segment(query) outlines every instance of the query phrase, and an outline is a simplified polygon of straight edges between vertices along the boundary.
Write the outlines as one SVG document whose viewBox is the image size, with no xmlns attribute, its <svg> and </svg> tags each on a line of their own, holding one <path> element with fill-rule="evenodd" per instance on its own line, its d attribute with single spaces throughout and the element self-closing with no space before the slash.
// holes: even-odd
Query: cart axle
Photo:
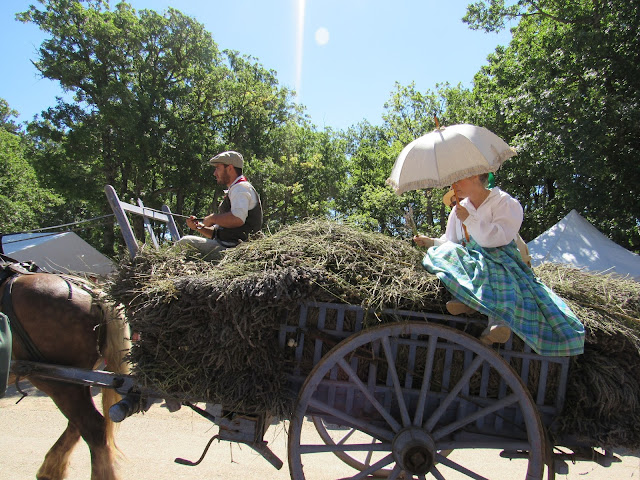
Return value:
<svg viewBox="0 0 640 480">
<path fill-rule="evenodd" d="M 416 475 L 424 475 L 429 472 L 435 463 L 436 449 L 435 443 L 431 437 L 424 429 L 417 427 L 409 427 L 400 431 L 395 437 L 392 444 L 392 451 L 397 463 L 401 468 L 409 473 Z"/>
</svg>

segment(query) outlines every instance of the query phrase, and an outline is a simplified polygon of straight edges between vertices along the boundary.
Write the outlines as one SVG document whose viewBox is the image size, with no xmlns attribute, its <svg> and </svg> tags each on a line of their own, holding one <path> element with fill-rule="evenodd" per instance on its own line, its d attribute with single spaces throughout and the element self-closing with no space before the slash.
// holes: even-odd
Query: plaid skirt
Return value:
<svg viewBox="0 0 640 480">
<path fill-rule="evenodd" d="M 471 239 L 466 247 L 450 242 L 429 249 L 423 260 L 424 268 L 439 278 L 456 299 L 493 319 L 502 320 L 538 354 L 552 356 L 567 356 L 581 354 L 584 350 L 584 326 L 559 296 L 535 277 L 533 271 L 523 262 L 515 241 L 503 247 L 484 248 Z"/>
</svg>

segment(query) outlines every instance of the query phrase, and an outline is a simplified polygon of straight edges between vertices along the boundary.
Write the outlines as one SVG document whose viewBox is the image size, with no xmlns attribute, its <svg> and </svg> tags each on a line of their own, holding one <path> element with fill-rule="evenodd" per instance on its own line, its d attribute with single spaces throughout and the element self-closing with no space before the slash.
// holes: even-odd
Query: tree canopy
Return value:
<svg viewBox="0 0 640 480">
<path fill-rule="evenodd" d="M 623 246 L 637 251 L 640 247 L 638 228 L 640 204 L 637 200 L 639 172 L 635 162 L 639 152 L 640 140 L 637 133 L 640 127 L 640 19 L 637 2 L 616 1 L 572 2 L 556 0 L 542 3 L 522 0 L 507 9 L 502 1 L 479 2 L 470 8 L 466 18 L 473 27 L 490 31 L 503 25 L 506 19 L 521 17 L 510 45 L 495 52 L 476 77 L 474 91 L 479 105 L 488 106 L 481 118 L 520 151 L 516 160 L 509 162 L 504 180 L 507 189 L 518 197 L 525 209 L 524 234 L 530 239 L 575 208 L 599 229 Z"/>
<path fill-rule="evenodd" d="M 6 212 L 19 212 L 24 228 L 42 221 L 63 223 L 111 213 L 103 195 L 103 185 L 111 183 L 125 201 L 140 199 L 156 209 L 166 202 L 174 212 L 199 215 L 215 211 L 223 189 L 216 184 L 206 160 L 222 150 L 235 149 L 245 154 L 246 172 L 261 194 L 267 229 L 273 230 L 311 216 L 346 218 L 378 231 L 409 238 L 416 229 L 435 236 L 442 233 L 448 213 L 441 200 L 444 190 L 416 191 L 397 197 L 385 183 L 397 155 L 408 142 L 434 129 L 436 115 L 441 124 L 474 123 L 492 130 L 519 151 L 497 174 L 497 184 L 520 200 L 526 213 L 521 235 L 532 240 L 574 208 L 608 236 L 633 251 L 640 252 L 640 203 L 636 201 L 640 172 L 634 163 L 639 151 L 640 103 L 640 17 L 637 3 L 624 0 L 520 0 L 508 5 L 502 0 L 477 1 L 469 6 L 464 20 L 471 28 L 491 32 L 513 24 L 511 43 L 497 48 L 477 74 L 472 89 L 442 84 L 421 93 L 413 84 L 392 86 L 382 119 L 368 119 L 344 131 L 319 130 L 305 118 L 304 107 L 293 103 L 293 92 L 279 84 L 277 73 L 262 66 L 258 59 L 233 50 L 221 51 L 203 25 L 173 8 L 161 13 L 150 10 L 137 11 L 124 1 L 113 6 L 106 0 L 46 0 L 19 15 L 20 21 L 33 23 L 49 35 L 40 47 L 35 64 L 44 77 L 58 81 L 73 97 L 48 108 L 22 132 L 7 102 L 0 101 L 1 153 L 8 183 L 21 168 L 31 176 L 30 191 L 1 201 L 12 203 Z M 102 228 L 89 239 L 107 253 L 113 253 L 119 239 L 114 228 Z"/>
<path fill-rule="evenodd" d="M 175 211 L 193 213 L 213 208 L 222 190 L 216 186 L 206 160 L 217 152 L 230 149 L 241 150 L 250 165 L 255 161 L 273 162 L 275 170 L 288 167 L 286 162 L 314 146 L 306 143 L 299 150 L 296 138 L 311 128 L 301 120 L 297 107 L 291 102 L 291 92 L 278 84 L 276 73 L 265 69 L 255 59 L 233 51 L 220 52 L 210 34 L 195 20 L 171 8 L 163 16 L 151 10 L 136 11 L 123 1 L 111 9 L 109 3 L 100 1 L 50 0 L 42 10 L 34 6 L 19 16 L 22 21 L 35 23 L 50 36 L 40 47 L 36 65 L 43 76 L 56 80 L 73 95 L 73 101 L 59 103 L 42 114 L 42 119 L 30 126 L 31 135 L 37 140 L 34 162 L 43 178 L 66 198 L 65 212 L 108 213 L 102 192 L 103 184 L 111 184 L 125 198 L 141 198 L 149 205 L 171 204 Z M 297 204 L 317 214 L 310 206 L 328 201 L 324 189 L 316 190 L 319 196 L 306 198 L 294 190 Z M 268 196 L 281 194 L 270 185 L 273 171 L 265 173 L 265 203 L 276 206 L 283 200 Z M 314 144 L 318 151 L 309 151 L 304 155 L 317 162 L 323 156 L 322 141 Z M 109 252 L 114 241 L 113 232 L 107 231 L 102 241 Z M 280 222 L 296 217 L 300 212 L 279 218 L 276 212 L 269 212 L 268 217 Z M 255 171 L 265 170 L 256 164 Z"/>
<path fill-rule="evenodd" d="M 26 230 L 37 228 L 43 220 L 46 221 L 48 210 L 62 203 L 62 198 L 49 189 L 41 186 L 34 168 L 29 162 L 27 156 L 27 139 L 22 136 L 14 119 L 18 113 L 9 108 L 6 100 L 0 98 L 0 232 L 4 234 L 20 232 Z"/>
</svg>

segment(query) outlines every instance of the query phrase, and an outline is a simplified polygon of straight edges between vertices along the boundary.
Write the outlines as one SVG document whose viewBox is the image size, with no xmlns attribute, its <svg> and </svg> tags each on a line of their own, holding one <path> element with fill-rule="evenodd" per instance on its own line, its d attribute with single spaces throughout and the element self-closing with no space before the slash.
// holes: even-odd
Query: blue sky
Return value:
<svg viewBox="0 0 640 480">
<path fill-rule="evenodd" d="M 231 49 L 256 57 L 264 67 L 276 71 L 280 83 L 299 92 L 298 101 L 304 105 L 315 126 L 345 129 L 365 119 L 374 124 L 380 124 L 384 103 L 388 99 L 396 81 L 405 86 L 414 81 L 419 91 L 434 90 L 437 83 L 447 82 L 471 87 L 474 76 L 497 45 L 508 45 L 510 33 L 490 34 L 471 30 L 460 21 L 470 0 L 175 0 L 131 0 L 130 4 L 137 10 L 152 9 L 162 14 L 170 5 L 203 23 L 221 49 Z M 36 60 L 37 49 L 45 37 L 33 24 L 23 24 L 14 20 L 15 13 L 26 10 L 33 0 L 3 0 L 0 4 L 0 57 L 3 73 L 0 77 L 0 94 L 20 116 L 19 121 L 27 120 L 55 103 L 55 97 L 63 94 L 56 83 L 39 77 L 31 62 Z"/>
</svg>

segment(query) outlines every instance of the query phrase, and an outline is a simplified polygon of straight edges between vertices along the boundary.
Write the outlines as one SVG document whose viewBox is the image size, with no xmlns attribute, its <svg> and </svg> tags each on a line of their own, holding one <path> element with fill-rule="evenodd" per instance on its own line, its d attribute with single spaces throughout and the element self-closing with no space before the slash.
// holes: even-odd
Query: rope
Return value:
<svg viewBox="0 0 640 480">
<path fill-rule="evenodd" d="M 190 218 L 191 216 L 180 214 L 170 212 L 166 212 L 161 210 L 159 210 L 145 206 L 144 205 L 143 210 L 148 210 L 153 212 L 160 213 L 166 215 L 183 218 Z"/>
<path fill-rule="evenodd" d="M 114 214 L 102 215 L 104 216 L 95 217 L 85 220 L 53 226 L 30 230 L 26 231 L 7 233 L 2 233 L 3 236 L 14 235 L 27 234 L 32 233 L 43 232 L 48 230 L 64 228 L 65 227 L 78 225 L 98 220 L 101 220 L 115 216 Z M 52 232 L 54 233 L 49 233 L 38 236 L 34 236 L 29 238 L 30 239 L 40 238 L 49 236 L 56 235 L 63 232 Z M 2 243 L 6 244 L 24 241 L 25 239 L 15 240 L 4 242 Z"/>
</svg>

